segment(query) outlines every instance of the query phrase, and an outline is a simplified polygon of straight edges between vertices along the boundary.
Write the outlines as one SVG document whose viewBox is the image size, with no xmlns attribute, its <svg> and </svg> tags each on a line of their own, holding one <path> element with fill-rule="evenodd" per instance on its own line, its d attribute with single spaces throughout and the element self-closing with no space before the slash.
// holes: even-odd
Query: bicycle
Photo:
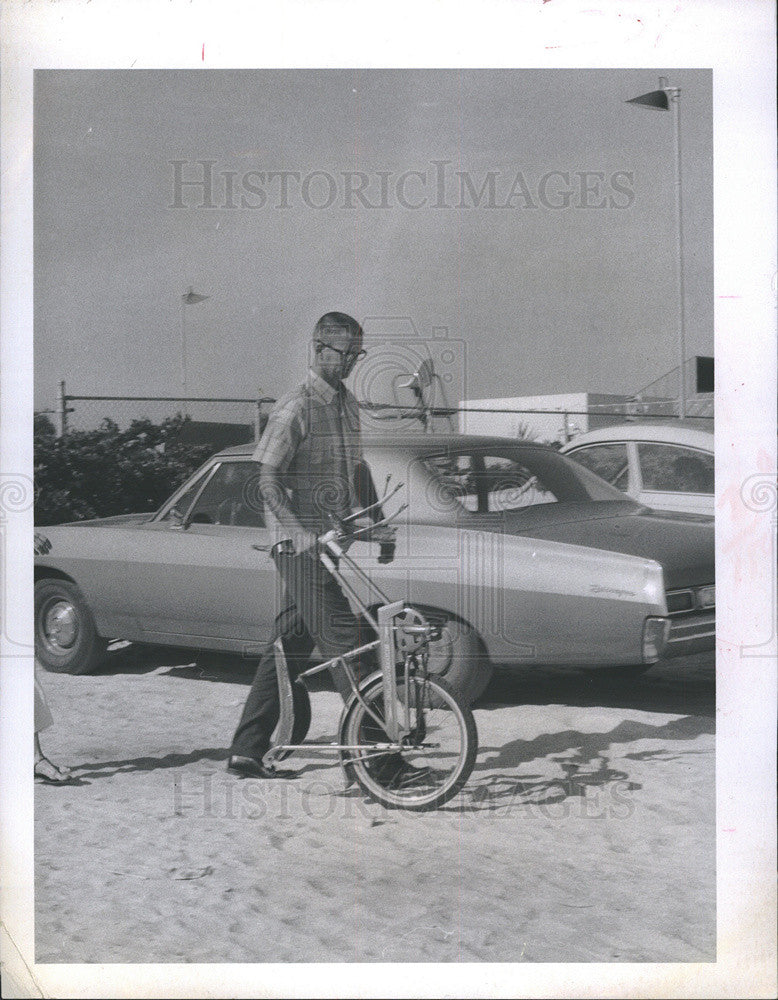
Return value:
<svg viewBox="0 0 778 1000">
<path fill-rule="evenodd" d="M 281 639 L 275 639 L 274 650 L 280 698 L 280 718 L 271 747 L 264 759 L 269 767 L 293 753 L 314 747 L 338 753 L 348 786 L 355 781 L 366 795 L 385 807 L 421 811 L 437 808 L 457 794 L 466 783 L 474 767 L 478 748 L 477 728 L 471 710 L 444 681 L 428 673 L 429 644 L 440 638 L 440 627 L 428 622 L 420 611 L 404 601 L 391 602 L 374 581 L 349 557 L 342 544 L 345 539 L 370 538 L 370 532 L 393 521 L 406 507 L 363 528 L 347 531 L 347 525 L 379 507 L 401 487 L 402 483 L 382 499 L 346 518 L 318 538 L 317 555 L 357 606 L 375 633 L 375 638 L 343 654 L 306 669 L 292 682 Z M 338 665 L 345 670 L 352 692 L 340 715 L 337 741 L 329 743 L 305 743 L 311 716 L 310 697 L 304 680 Z M 375 613 L 366 605 L 340 568 L 346 565 L 381 602 Z M 379 668 L 359 682 L 351 661 L 377 650 Z"/>
</svg>

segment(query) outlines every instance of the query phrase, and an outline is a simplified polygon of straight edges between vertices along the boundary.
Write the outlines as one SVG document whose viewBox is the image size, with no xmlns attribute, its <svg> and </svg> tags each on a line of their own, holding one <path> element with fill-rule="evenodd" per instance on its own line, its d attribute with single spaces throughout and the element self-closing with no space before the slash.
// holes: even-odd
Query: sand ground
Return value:
<svg viewBox="0 0 778 1000">
<path fill-rule="evenodd" d="M 598 682 L 573 672 L 526 669 L 497 677 L 476 710 L 481 752 L 465 791 L 441 810 L 426 814 L 387 811 L 346 787 L 334 759 L 320 752 L 290 759 L 294 781 L 239 780 L 225 772 L 226 749 L 244 699 L 252 667 L 240 660 L 125 645 L 111 652 L 104 672 L 90 677 L 43 674 L 56 722 L 41 738 L 49 757 L 75 768 L 76 783 L 67 787 L 35 786 L 36 961 L 80 963 L 195 962 L 686 962 L 715 960 L 714 656 L 698 656 L 655 668 L 639 682 Z M 339 697 L 324 687 L 313 695 L 312 739 L 334 738 Z"/>
</svg>

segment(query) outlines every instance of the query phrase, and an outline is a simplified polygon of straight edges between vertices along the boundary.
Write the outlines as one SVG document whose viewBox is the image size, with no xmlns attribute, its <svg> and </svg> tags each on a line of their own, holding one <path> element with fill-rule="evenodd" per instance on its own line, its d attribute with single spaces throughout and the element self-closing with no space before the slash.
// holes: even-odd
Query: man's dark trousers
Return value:
<svg viewBox="0 0 778 1000">
<path fill-rule="evenodd" d="M 304 666 L 316 644 L 324 660 L 342 654 L 374 638 L 369 626 L 359 623 L 335 578 L 323 565 L 315 552 L 310 550 L 299 554 L 287 550 L 283 543 L 273 549 L 272 555 L 282 581 L 288 605 L 276 620 L 276 630 L 261 659 L 232 742 L 231 754 L 249 757 L 260 760 L 270 747 L 271 736 L 279 718 L 279 700 L 273 643 L 276 638 L 281 638 L 291 674 L 295 677 Z M 345 701 L 351 693 L 351 688 L 342 667 L 331 671 L 336 688 Z M 365 676 L 374 668 L 374 657 L 368 653 L 360 662 L 351 661 L 359 679 Z"/>
</svg>

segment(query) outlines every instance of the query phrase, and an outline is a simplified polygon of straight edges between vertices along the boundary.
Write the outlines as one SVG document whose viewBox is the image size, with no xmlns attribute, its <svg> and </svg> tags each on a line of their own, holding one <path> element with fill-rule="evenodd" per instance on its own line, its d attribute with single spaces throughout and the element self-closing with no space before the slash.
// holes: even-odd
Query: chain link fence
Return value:
<svg viewBox="0 0 778 1000">
<path fill-rule="evenodd" d="M 64 383 L 60 383 L 60 391 L 57 409 L 37 411 L 50 419 L 59 437 L 73 431 L 86 431 L 98 429 L 106 421 L 110 421 L 121 430 L 126 430 L 136 421 L 148 421 L 157 425 L 176 417 L 185 418 L 184 426 L 189 425 L 187 434 L 193 442 L 199 438 L 207 442 L 209 435 L 219 443 L 239 443 L 257 440 L 263 428 L 270 408 L 275 400 L 271 397 L 245 398 L 210 397 L 153 397 L 67 394 L 64 390 Z"/>
<path fill-rule="evenodd" d="M 591 402 L 583 409 L 501 407 L 468 403 L 446 408 L 363 403 L 363 428 L 369 435 L 402 427 L 432 432 L 451 430 L 475 433 L 494 433 L 509 437 L 526 437 L 557 445 L 562 444 L 584 430 L 629 421 L 678 419 L 677 400 L 644 396 L 598 403 Z M 152 397 L 67 394 L 60 382 L 60 396 L 56 410 L 38 411 L 49 416 L 59 437 L 72 431 L 95 430 L 107 419 L 124 431 L 135 421 L 147 420 L 155 424 L 177 417 L 185 418 L 183 438 L 191 443 L 212 443 L 215 448 L 258 440 L 275 399 L 271 397 L 248 398 L 204 397 Z M 688 425 L 713 430 L 713 395 L 689 399 L 687 409 Z"/>
</svg>

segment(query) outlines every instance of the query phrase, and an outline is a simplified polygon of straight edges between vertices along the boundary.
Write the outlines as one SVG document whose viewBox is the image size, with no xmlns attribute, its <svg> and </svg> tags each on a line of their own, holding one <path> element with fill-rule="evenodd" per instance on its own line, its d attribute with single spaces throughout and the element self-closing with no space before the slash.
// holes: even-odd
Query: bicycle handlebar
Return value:
<svg viewBox="0 0 778 1000">
<path fill-rule="evenodd" d="M 385 492 L 391 477 L 389 474 L 386 481 L 384 496 L 368 506 L 356 511 L 340 520 L 340 524 L 347 524 L 352 522 L 365 515 L 374 509 L 382 507 L 384 503 L 396 494 L 404 485 L 404 483 L 398 483 L 391 492 Z M 390 517 L 397 517 L 398 511 Z"/>
<path fill-rule="evenodd" d="M 332 518 L 333 526 L 327 531 L 317 536 L 316 549 L 318 553 L 328 550 L 330 554 L 337 557 L 344 554 L 338 542 L 357 539 L 370 540 L 370 535 L 375 529 L 387 526 L 409 507 L 408 503 L 403 504 L 391 514 L 355 530 L 347 530 L 347 526 L 377 508 L 381 508 L 384 503 L 393 496 L 403 487 L 405 483 L 398 483 L 391 492 L 387 492 L 388 486 L 391 476 L 387 476 L 384 495 L 381 499 L 336 521 Z M 386 539 L 379 539 L 381 546 L 379 562 L 386 562 L 392 560 L 394 549 L 394 542 Z M 258 551 L 269 551 L 274 547 L 270 544 L 253 543 L 252 548 Z"/>
<path fill-rule="evenodd" d="M 381 508 L 386 501 L 397 493 L 405 484 L 399 482 L 390 493 L 388 487 L 392 475 L 388 475 L 384 487 L 384 494 L 382 498 L 367 506 L 337 521 L 332 517 L 333 527 L 318 537 L 316 549 L 320 555 L 325 550 L 337 558 L 345 554 L 339 543 L 344 541 L 363 540 L 370 540 L 373 532 L 388 525 L 409 507 L 406 502 L 390 515 L 383 516 L 378 520 L 364 526 L 349 530 L 349 526 L 366 514 Z M 379 564 L 390 563 L 394 557 L 395 547 L 394 538 L 378 538 L 380 545 L 378 560 Z"/>
</svg>

